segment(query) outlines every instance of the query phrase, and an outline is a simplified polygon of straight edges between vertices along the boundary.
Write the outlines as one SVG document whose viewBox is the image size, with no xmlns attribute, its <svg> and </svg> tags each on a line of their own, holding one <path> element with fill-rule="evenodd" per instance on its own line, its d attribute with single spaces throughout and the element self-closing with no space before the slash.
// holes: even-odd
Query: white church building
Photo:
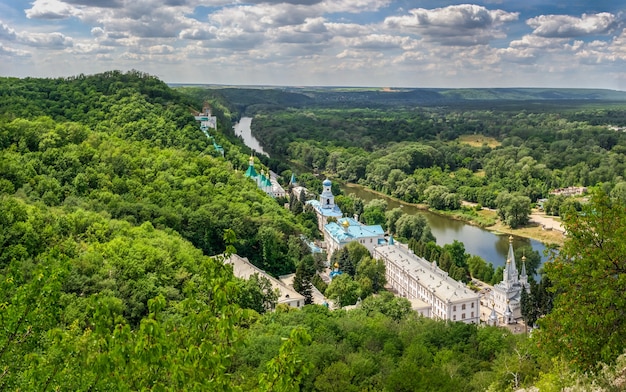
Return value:
<svg viewBox="0 0 626 392">
<path fill-rule="evenodd" d="M 345 217 L 339 219 L 335 222 L 328 223 L 324 227 L 324 235 L 327 252 L 329 255 L 342 248 L 350 242 L 356 241 L 367 248 L 371 254 L 376 246 L 382 245 L 387 243 L 384 231 L 381 225 L 365 225 L 352 218 Z"/>
<path fill-rule="evenodd" d="M 530 291 L 525 263 L 525 257 L 522 258 L 521 273 L 517 268 L 512 242 L 514 237 L 509 237 L 509 247 L 506 264 L 503 273 L 503 280 L 494 286 L 488 304 L 493 310 L 497 314 L 498 320 L 505 324 L 509 324 L 513 323 L 515 319 L 521 318 L 521 294 L 522 290 Z"/>
<path fill-rule="evenodd" d="M 320 232 L 324 233 L 324 226 L 328 223 L 328 219 L 331 218 L 339 219 L 343 216 L 341 209 L 334 203 L 334 196 L 331 189 L 332 183 L 329 179 L 325 179 L 322 184 L 323 186 L 323 190 L 320 196 L 319 200 L 310 200 L 305 203 L 312 206 L 314 209 L 318 219 L 318 228 Z"/>
<path fill-rule="evenodd" d="M 324 247 L 329 258 L 331 257 L 334 252 L 342 248 L 350 242 L 357 241 L 368 249 L 372 253 L 375 247 L 386 243 L 385 232 L 381 225 L 365 225 L 355 219 L 348 217 L 343 217 L 342 210 L 334 203 L 334 196 L 331 189 L 332 183 L 328 178 L 322 182 L 323 190 L 318 200 L 310 200 L 305 203 L 312 206 L 317 216 L 318 224 L 318 228 L 324 237 Z"/>
</svg>

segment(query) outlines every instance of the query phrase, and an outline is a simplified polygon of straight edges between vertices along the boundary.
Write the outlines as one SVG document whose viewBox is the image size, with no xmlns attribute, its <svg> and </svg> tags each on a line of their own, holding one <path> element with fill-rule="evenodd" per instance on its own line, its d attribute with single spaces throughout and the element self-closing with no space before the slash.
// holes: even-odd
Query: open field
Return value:
<svg viewBox="0 0 626 392">
<path fill-rule="evenodd" d="M 479 147 L 483 145 L 483 144 L 487 144 L 490 148 L 494 148 L 500 146 L 500 142 L 493 138 L 477 134 L 479 135 L 463 135 L 459 136 L 458 140 L 462 143 L 468 144 L 474 147 Z"/>
</svg>

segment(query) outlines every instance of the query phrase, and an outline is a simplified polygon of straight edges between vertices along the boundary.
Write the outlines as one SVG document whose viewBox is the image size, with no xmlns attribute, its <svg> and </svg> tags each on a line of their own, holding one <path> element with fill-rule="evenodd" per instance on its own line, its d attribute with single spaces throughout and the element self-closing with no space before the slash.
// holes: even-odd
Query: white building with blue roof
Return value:
<svg viewBox="0 0 626 392">
<path fill-rule="evenodd" d="M 310 200 L 305 203 L 311 205 L 314 209 L 318 219 L 318 228 L 320 232 L 324 233 L 324 227 L 328 222 L 328 218 L 340 219 L 343 215 L 341 210 L 334 202 L 334 196 L 331 189 L 332 183 L 329 179 L 325 179 L 322 184 L 323 186 L 323 190 L 320 196 L 319 200 Z"/>
<path fill-rule="evenodd" d="M 375 247 L 388 244 L 385 238 L 385 233 L 381 225 L 364 225 L 353 218 L 345 217 L 337 220 L 337 222 L 332 222 L 325 225 L 323 230 L 328 255 L 332 255 L 336 251 L 342 248 L 350 242 L 356 241 L 366 247 L 372 253 Z"/>
</svg>

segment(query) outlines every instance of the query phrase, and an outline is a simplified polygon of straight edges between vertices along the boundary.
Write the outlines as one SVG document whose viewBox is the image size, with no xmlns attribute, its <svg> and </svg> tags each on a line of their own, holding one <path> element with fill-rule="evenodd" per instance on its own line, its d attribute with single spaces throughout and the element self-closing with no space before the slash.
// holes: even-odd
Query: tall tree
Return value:
<svg viewBox="0 0 626 392">
<path fill-rule="evenodd" d="M 360 220 L 368 225 L 374 225 L 379 224 L 384 226 L 386 223 L 385 213 L 387 208 L 387 202 L 382 199 L 374 199 L 366 204 L 363 212 L 361 216 Z"/>
<path fill-rule="evenodd" d="M 348 243 L 345 247 L 349 255 L 350 260 L 350 264 L 353 268 L 356 273 L 361 261 L 365 258 L 370 256 L 369 250 L 363 245 L 356 241 L 353 241 Z M 354 276 L 354 274 L 351 275 Z"/>
<path fill-rule="evenodd" d="M 529 217 L 531 210 L 530 199 L 525 196 L 517 194 L 511 194 L 507 192 L 501 192 L 496 199 L 496 205 L 500 219 L 513 229 L 528 223 Z"/>
<path fill-rule="evenodd" d="M 388 211 L 385 213 L 386 221 L 386 226 L 387 230 L 390 234 L 395 235 L 396 233 L 396 223 L 401 216 L 405 214 L 404 213 L 401 208 L 398 207 Z"/>
<path fill-rule="evenodd" d="M 240 280 L 237 302 L 242 308 L 252 309 L 261 314 L 266 311 L 274 308 L 278 299 L 279 294 L 272 287 L 271 283 L 268 278 L 255 273 L 246 280 Z"/>
<path fill-rule="evenodd" d="M 302 259 L 296 270 L 293 282 L 293 286 L 296 291 L 301 294 L 305 297 L 305 304 L 312 304 L 312 283 L 313 277 L 316 273 L 315 268 L 315 262 L 312 256 L 309 255 Z"/>
<path fill-rule="evenodd" d="M 383 261 L 374 259 L 368 256 L 362 259 L 357 268 L 356 278 L 359 280 L 363 278 L 367 278 L 371 283 L 372 292 L 376 293 L 383 288 L 386 282 L 386 274 L 385 265 Z"/>
<path fill-rule="evenodd" d="M 344 273 L 340 275 L 335 276 L 326 290 L 325 295 L 329 298 L 335 300 L 341 307 L 355 304 L 360 294 L 359 291 L 359 286 L 350 275 Z"/>
<path fill-rule="evenodd" d="M 546 274 L 553 284 L 556 295 L 552 312 L 539 321 L 541 327 L 540 342 L 546 349 L 555 354 L 561 355 L 580 369 L 590 369 L 598 365 L 600 361 L 608 363 L 613 362 L 626 348 L 626 312 L 626 258 L 626 208 L 620 200 L 610 198 L 606 193 L 600 191 L 591 197 L 590 202 L 583 207 L 582 213 L 571 212 L 565 215 L 563 222 L 568 233 L 563 247 L 554 261 L 545 265 Z"/>
</svg>

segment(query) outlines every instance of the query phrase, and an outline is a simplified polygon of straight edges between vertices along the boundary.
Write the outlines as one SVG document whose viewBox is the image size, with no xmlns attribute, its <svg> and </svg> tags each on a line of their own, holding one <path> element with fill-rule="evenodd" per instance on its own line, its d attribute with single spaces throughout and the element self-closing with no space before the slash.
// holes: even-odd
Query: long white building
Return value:
<svg viewBox="0 0 626 392">
<path fill-rule="evenodd" d="M 388 245 L 375 247 L 373 251 L 373 257 L 385 261 L 387 284 L 400 295 L 409 299 L 418 299 L 429 305 L 430 309 L 422 314 L 429 314 L 431 318 L 469 323 L 480 323 L 480 299 L 479 294 L 474 292 L 463 283 L 452 278 L 444 271 L 437 267 L 435 262 L 431 263 L 410 251 L 406 245 L 395 242 L 391 239 Z"/>
</svg>

